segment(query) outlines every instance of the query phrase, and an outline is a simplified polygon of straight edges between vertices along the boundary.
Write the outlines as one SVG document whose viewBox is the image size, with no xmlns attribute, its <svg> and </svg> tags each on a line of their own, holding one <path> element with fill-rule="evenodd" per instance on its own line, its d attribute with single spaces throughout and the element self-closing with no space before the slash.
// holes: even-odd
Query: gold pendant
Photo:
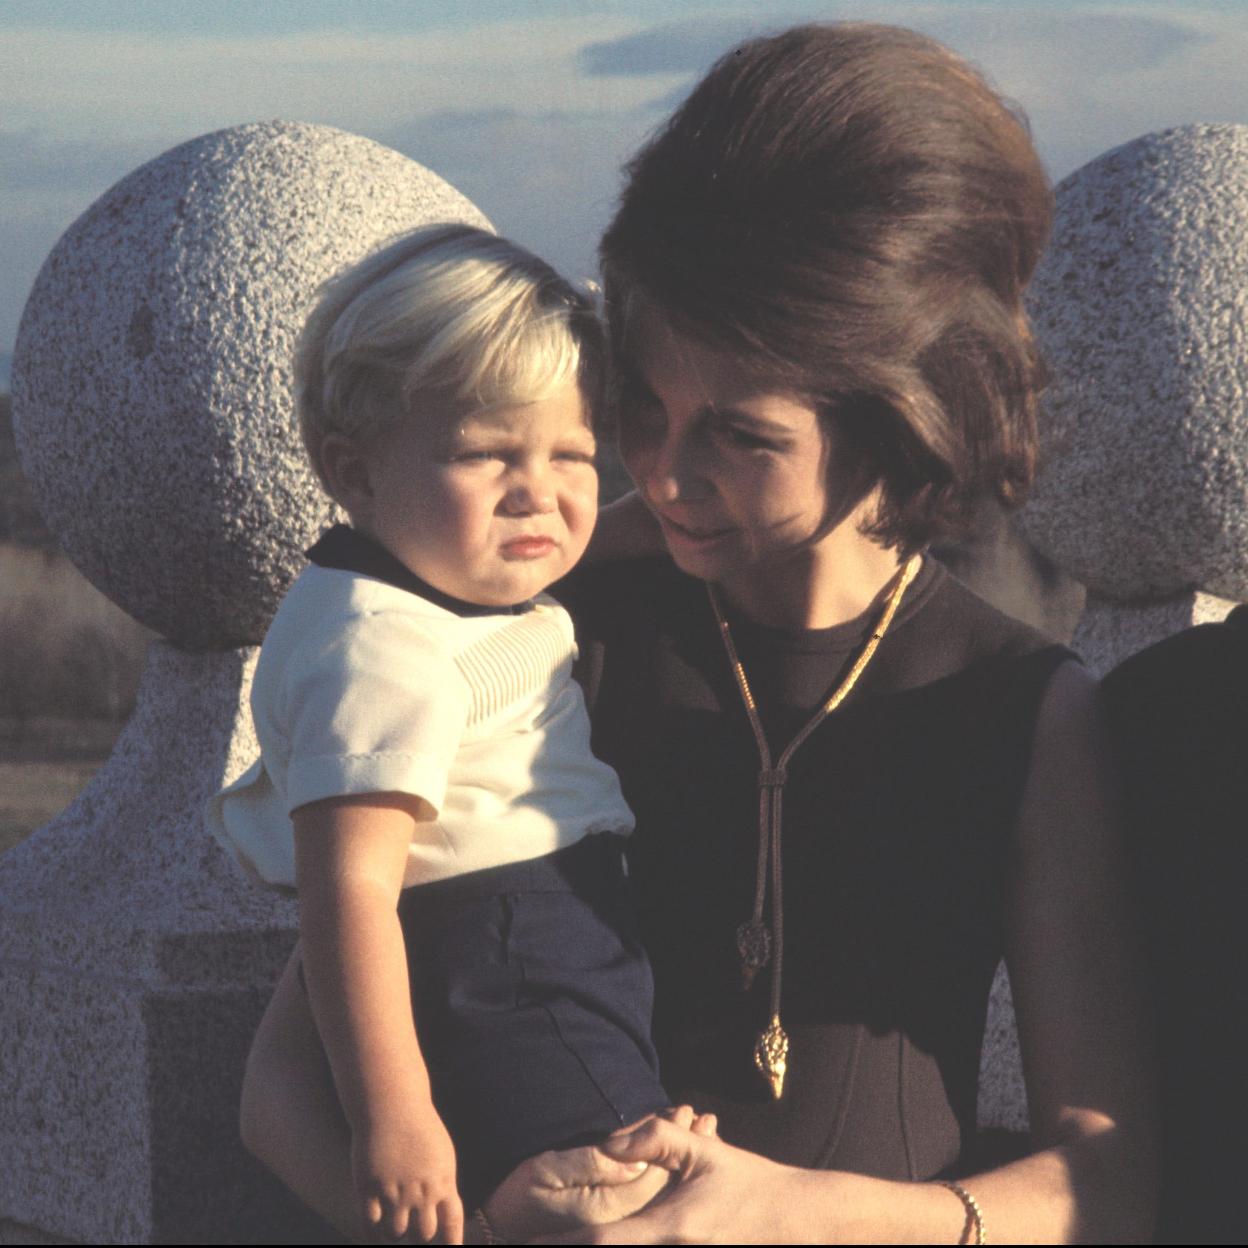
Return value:
<svg viewBox="0 0 1248 1248">
<path fill-rule="evenodd" d="M 774 1099 L 779 1100 L 782 1096 L 787 1067 L 787 1058 L 789 1047 L 789 1039 L 782 1027 L 778 1015 L 773 1015 L 770 1025 L 760 1035 L 753 1050 L 756 1066 L 769 1082 Z"/>
</svg>

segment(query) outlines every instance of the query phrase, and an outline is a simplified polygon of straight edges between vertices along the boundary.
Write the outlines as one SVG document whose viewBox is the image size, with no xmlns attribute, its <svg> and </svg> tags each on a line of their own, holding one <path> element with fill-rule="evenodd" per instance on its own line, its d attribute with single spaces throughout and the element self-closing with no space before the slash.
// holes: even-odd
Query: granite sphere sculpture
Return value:
<svg viewBox="0 0 1248 1248">
<path fill-rule="evenodd" d="M 271 122 L 234 127 L 189 140 L 131 173 L 99 198 L 61 237 L 37 277 L 20 324 L 13 366 L 14 421 L 19 453 L 49 527 L 84 575 L 130 614 L 188 651 L 258 643 L 312 540 L 336 514 L 303 460 L 292 404 L 290 355 L 315 292 L 325 280 L 399 232 L 442 220 L 490 226 L 473 205 L 438 176 L 399 153 L 372 141 L 324 126 Z"/>
<path fill-rule="evenodd" d="M 1030 305 L 1038 340 L 1055 377 L 1043 403 L 1041 469 L 1032 498 L 1018 519 L 1036 547 L 1105 600 L 1147 602 L 1194 589 L 1236 600 L 1248 599 L 1248 126 L 1202 124 L 1150 134 L 1103 154 L 1059 183 L 1054 236 L 1033 283 Z"/>
</svg>

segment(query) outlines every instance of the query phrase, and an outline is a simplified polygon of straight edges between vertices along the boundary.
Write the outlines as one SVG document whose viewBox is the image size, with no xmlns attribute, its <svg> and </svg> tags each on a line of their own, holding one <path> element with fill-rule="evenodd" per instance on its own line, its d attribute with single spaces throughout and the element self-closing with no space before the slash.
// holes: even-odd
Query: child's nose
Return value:
<svg viewBox="0 0 1248 1248">
<path fill-rule="evenodd" d="M 556 504 L 553 479 L 548 470 L 540 466 L 533 465 L 517 471 L 509 485 L 505 500 L 506 507 L 513 514 L 519 515 L 548 513 L 556 509 Z"/>
</svg>

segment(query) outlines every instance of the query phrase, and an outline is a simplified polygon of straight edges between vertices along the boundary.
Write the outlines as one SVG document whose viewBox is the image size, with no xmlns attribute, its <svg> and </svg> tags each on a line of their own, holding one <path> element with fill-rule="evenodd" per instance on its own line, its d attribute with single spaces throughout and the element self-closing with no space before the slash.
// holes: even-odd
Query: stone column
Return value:
<svg viewBox="0 0 1248 1248">
<path fill-rule="evenodd" d="M 207 834 L 200 814 L 207 797 L 246 768 L 257 752 L 246 699 L 258 644 L 307 547 L 336 516 L 303 460 L 291 410 L 292 342 L 322 281 L 400 231 L 443 219 L 489 225 L 472 205 L 440 179 L 398 153 L 327 127 L 270 122 L 217 132 L 177 147 L 117 183 L 66 232 L 41 270 L 20 325 L 12 385 L 18 450 L 48 525 L 85 576 L 163 638 L 151 646 L 135 712 L 109 760 L 72 807 L 0 861 L 0 1238 L 59 1237 L 88 1242 L 198 1242 L 317 1238 L 318 1230 L 244 1154 L 237 1140 L 237 1096 L 249 1040 L 295 935 L 295 904 L 250 883 Z"/>
<path fill-rule="evenodd" d="M 1044 406 L 1042 475 L 1019 521 L 1035 546 L 1089 587 L 1089 605 L 1074 642 L 1095 672 L 1103 673 L 1131 654 L 1185 627 L 1221 618 L 1248 595 L 1248 126 L 1185 126 L 1142 137 L 1095 159 L 1060 184 L 1054 239 L 1033 285 L 1032 309 L 1039 339 L 1055 375 Z"/>
<path fill-rule="evenodd" d="M 1248 596 L 1248 125 L 1188 126 L 1144 136 L 1091 161 L 1058 185 L 1055 232 L 1032 286 L 1029 311 L 1054 380 L 1043 401 L 1041 469 L 1032 498 L 1017 518 L 1023 534 L 1042 555 L 1087 587 L 1087 602 L 1072 642 L 1092 671 L 1101 676 L 1130 655 L 1192 625 L 1220 620 Z M 1017 1123 L 1026 1112 L 1020 1072 L 1008 1073 L 1012 1029 L 1002 1023 L 1009 999 L 999 978 L 989 1030 L 1000 1054 L 981 1093 L 981 1118 Z"/>
</svg>

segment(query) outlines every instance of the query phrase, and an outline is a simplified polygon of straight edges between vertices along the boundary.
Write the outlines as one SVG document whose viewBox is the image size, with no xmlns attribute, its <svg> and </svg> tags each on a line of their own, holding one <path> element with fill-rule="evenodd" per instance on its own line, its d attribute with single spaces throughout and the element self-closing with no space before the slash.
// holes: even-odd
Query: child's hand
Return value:
<svg viewBox="0 0 1248 1248">
<path fill-rule="evenodd" d="M 410 1234 L 423 1241 L 462 1244 L 464 1213 L 456 1185 L 456 1160 L 453 1144 L 439 1117 L 432 1113 L 412 1119 L 383 1124 L 353 1135 L 351 1154 L 353 1177 L 367 1233 L 398 1239 Z"/>
</svg>

